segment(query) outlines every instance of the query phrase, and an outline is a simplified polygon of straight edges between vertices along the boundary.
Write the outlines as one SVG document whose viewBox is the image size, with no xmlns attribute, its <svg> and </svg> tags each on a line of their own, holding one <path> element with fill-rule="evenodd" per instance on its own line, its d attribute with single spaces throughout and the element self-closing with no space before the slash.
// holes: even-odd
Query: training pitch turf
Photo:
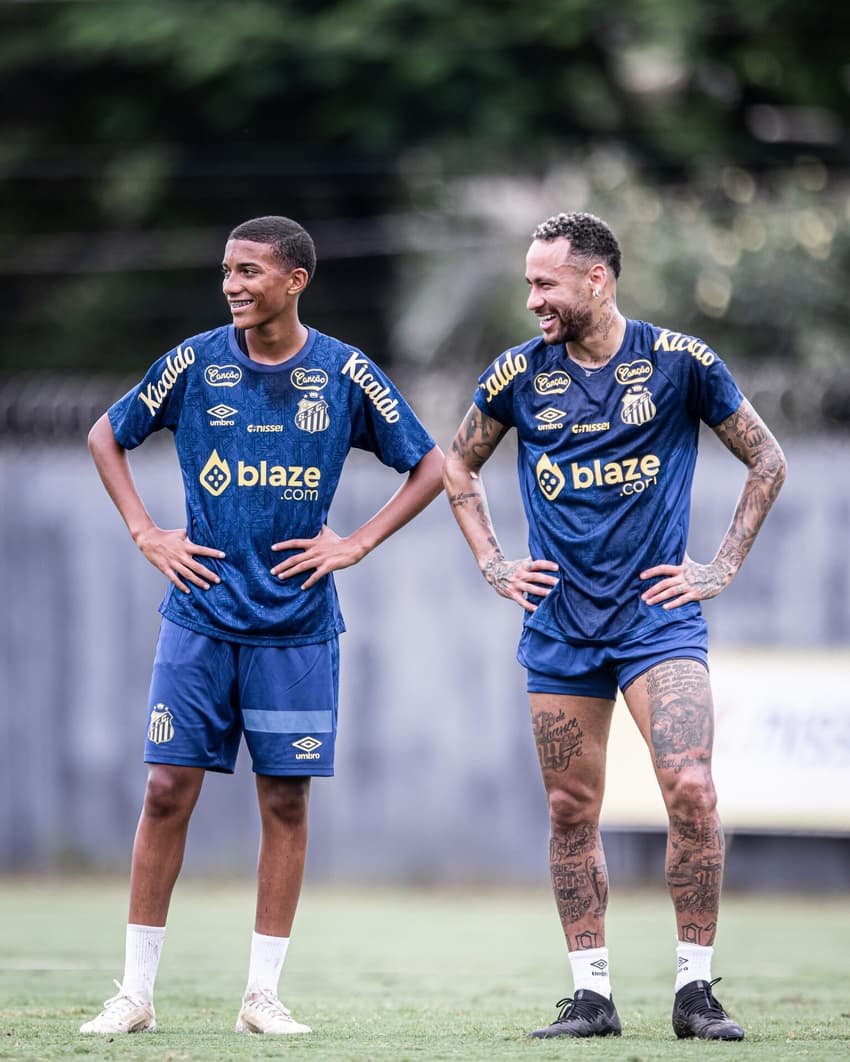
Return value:
<svg viewBox="0 0 850 1062">
<path fill-rule="evenodd" d="M 111 1039 L 79 1037 L 78 1026 L 98 1011 L 122 972 L 126 885 L 122 880 L 46 880 L 0 879 L 0 1059 L 145 1059 L 169 1061 L 286 1057 L 333 1062 L 523 1059 L 629 1060 L 755 1059 L 824 1061 L 850 1058 L 850 918 L 846 898 L 725 896 L 713 973 L 725 978 L 714 990 L 734 1018 L 746 1028 L 747 1040 L 738 1044 L 677 1041 L 670 1026 L 675 939 L 671 909 L 664 893 L 621 893 L 610 900 L 608 930 L 614 992 L 624 1031 L 620 1040 L 528 1041 L 526 1031 L 555 1018 L 555 1001 L 569 992 L 567 963 L 551 897 L 545 889 L 483 891 L 305 887 L 280 992 L 297 1019 L 313 1026 L 313 1036 L 269 1039 L 236 1035 L 233 1028 L 245 977 L 253 910 L 253 886 L 181 881 L 176 890 L 157 987 L 157 1033 Z"/>
</svg>

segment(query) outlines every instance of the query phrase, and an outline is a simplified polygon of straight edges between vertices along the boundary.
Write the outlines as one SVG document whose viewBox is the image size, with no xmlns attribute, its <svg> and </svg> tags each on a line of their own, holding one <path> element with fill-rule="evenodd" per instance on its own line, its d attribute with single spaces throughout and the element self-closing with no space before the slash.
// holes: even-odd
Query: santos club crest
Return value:
<svg viewBox="0 0 850 1062">
<path fill-rule="evenodd" d="M 173 716 L 169 708 L 162 703 L 158 703 L 152 708 L 147 737 L 153 744 L 161 744 L 170 741 L 174 736 Z"/>
<path fill-rule="evenodd" d="M 622 401 L 621 418 L 624 423 L 636 426 L 644 424 L 653 419 L 656 413 L 656 407 L 653 401 L 651 392 L 644 385 L 637 384 L 629 387 L 623 395 Z"/>
<path fill-rule="evenodd" d="M 313 399 L 305 397 L 298 402 L 297 411 L 294 419 L 296 425 L 300 430 L 310 433 L 325 431 L 329 426 L 329 412 L 327 402 L 321 396 Z"/>
</svg>

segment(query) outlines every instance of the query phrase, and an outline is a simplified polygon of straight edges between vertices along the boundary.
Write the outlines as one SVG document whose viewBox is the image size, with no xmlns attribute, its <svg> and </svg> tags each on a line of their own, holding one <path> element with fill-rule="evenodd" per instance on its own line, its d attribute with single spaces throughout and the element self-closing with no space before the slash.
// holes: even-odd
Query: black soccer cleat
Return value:
<svg viewBox="0 0 850 1062">
<path fill-rule="evenodd" d="M 576 990 L 574 997 L 560 1000 L 555 1006 L 562 1008 L 556 1020 L 548 1026 L 532 1031 L 529 1037 L 546 1038 L 565 1036 L 578 1038 L 600 1036 L 621 1036 L 621 1024 L 613 1000 L 587 989 Z"/>
<path fill-rule="evenodd" d="M 721 978 L 717 978 L 711 981 L 700 980 L 687 984 L 676 993 L 672 1017 L 673 1028 L 678 1038 L 689 1038 L 693 1037 L 710 1040 L 737 1041 L 744 1039 L 744 1030 L 736 1023 L 731 1020 L 719 1002 L 713 995 L 711 989 Z"/>
</svg>

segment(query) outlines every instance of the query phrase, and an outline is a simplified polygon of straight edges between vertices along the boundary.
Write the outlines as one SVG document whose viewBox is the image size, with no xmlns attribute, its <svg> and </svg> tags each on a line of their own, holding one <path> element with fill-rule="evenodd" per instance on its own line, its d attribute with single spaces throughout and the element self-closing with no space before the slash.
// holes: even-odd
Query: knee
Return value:
<svg viewBox="0 0 850 1062">
<path fill-rule="evenodd" d="M 144 798 L 144 814 L 150 818 L 160 819 L 189 817 L 197 798 L 197 789 L 193 779 L 188 779 L 178 772 L 161 766 L 152 768 L 149 773 Z"/>
<path fill-rule="evenodd" d="M 288 779 L 277 779 L 271 784 L 264 786 L 261 797 L 261 806 L 263 815 L 290 829 L 301 827 L 306 823 L 308 806 L 309 788 L 309 779 Z"/>
<path fill-rule="evenodd" d="M 665 795 L 669 816 L 683 819 L 704 819 L 716 813 L 717 801 L 715 788 L 710 775 L 700 773 L 687 775 L 683 774 L 678 776 Z"/>
<path fill-rule="evenodd" d="M 576 787 L 572 789 L 555 789 L 549 791 L 548 796 L 551 831 L 556 834 L 571 830 L 580 825 L 597 822 L 600 811 L 600 801 L 598 795 L 588 787 Z"/>
</svg>

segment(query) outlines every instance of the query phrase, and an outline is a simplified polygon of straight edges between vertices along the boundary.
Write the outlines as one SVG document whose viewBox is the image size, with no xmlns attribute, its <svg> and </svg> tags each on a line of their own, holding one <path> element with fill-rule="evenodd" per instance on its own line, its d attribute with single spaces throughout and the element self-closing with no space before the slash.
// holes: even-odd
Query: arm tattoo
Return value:
<svg viewBox="0 0 850 1062">
<path fill-rule="evenodd" d="M 478 471 L 492 454 L 508 430 L 505 426 L 481 413 L 477 407 L 472 406 L 450 447 L 450 452 L 457 457 L 473 472 Z"/>
<path fill-rule="evenodd" d="M 728 582 L 740 568 L 784 482 L 786 471 L 784 455 L 770 432 L 746 400 L 737 411 L 715 428 L 715 432 L 727 448 L 748 467 L 748 474 L 729 527 L 714 562 Z"/>
</svg>

